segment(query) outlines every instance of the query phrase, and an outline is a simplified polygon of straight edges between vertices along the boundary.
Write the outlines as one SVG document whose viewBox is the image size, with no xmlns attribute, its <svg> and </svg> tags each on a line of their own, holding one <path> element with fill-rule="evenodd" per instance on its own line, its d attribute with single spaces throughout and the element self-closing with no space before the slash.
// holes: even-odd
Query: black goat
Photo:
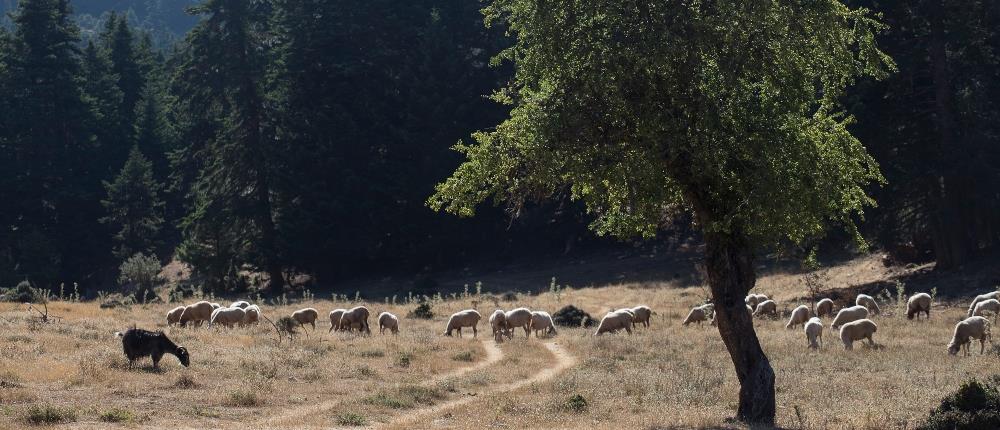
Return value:
<svg viewBox="0 0 1000 430">
<path fill-rule="evenodd" d="M 190 363 L 190 358 L 187 349 L 174 343 L 161 331 L 156 332 L 139 329 L 133 327 L 125 332 L 116 332 L 117 336 L 122 338 L 123 348 L 125 354 L 129 360 L 129 368 L 133 367 L 136 360 L 146 356 L 151 357 L 154 368 L 159 369 L 158 364 L 163 355 L 167 353 L 175 355 L 183 366 L 188 367 Z"/>
</svg>

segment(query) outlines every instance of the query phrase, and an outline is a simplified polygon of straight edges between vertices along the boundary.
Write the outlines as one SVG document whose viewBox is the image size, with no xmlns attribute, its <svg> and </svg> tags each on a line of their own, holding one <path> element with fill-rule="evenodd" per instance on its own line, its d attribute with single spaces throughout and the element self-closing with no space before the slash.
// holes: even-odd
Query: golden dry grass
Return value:
<svg viewBox="0 0 1000 430">
<path fill-rule="evenodd" d="M 516 302 L 498 302 L 505 309 L 522 306 L 553 311 L 572 303 L 599 318 L 609 309 L 646 303 L 656 311 L 650 330 L 639 328 L 634 335 L 591 336 L 592 330 L 562 329 L 554 339 L 517 338 L 499 345 L 501 355 L 492 355 L 490 343 L 440 336 L 448 314 L 470 306 L 475 297 L 436 303 L 434 320 L 406 319 L 409 306 L 368 303 L 373 315 L 387 309 L 401 317 L 401 335 L 361 337 L 347 334 L 327 334 L 325 320 L 318 332 L 278 345 L 266 326 L 237 330 L 170 329 L 171 338 L 192 350 L 192 368 L 183 369 L 171 355 L 163 359 L 163 371 L 127 370 L 115 332 L 135 323 L 149 329 L 161 324 L 168 305 L 102 310 L 94 304 L 53 303 L 50 312 L 65 317 L 64 321 L 45 325 L 30 324 L 22 306 L 6 304 L 0 307 L 0 428 L 32 427 L 24 418 L 29 406 L 49 405 L 76 411 L 76 421 L 59 426 L 102 428 L 110 426 L 163 427 L 181 422 L 193 428 L 291 428 L 330 428 L 360 424 L 390 428 L 742 428 L 726 419 L 734 415 L 738 383 L 716 328 L 679 325 L 690 307 L 702 301 L 704 290 L 698 287 L 676 288 L 647 283 L 591 288 L 520 297 Z M 802 329 L 785 330 L 785 320 L 757 320 L 756 330 L 777 374 L 778 424 L 785 429 L 912 429 L 940 399 L 967 378 L 1000 373 L 996 355 L 952 357 L 944 351 L 955 322 L 964 317 L 964 305 L 936 304 L 930 321 L 907 321 L 894 303 L 884 303 L 875 340 L 880 346 L 844 351 L 836 333 L 826 328 L 822 350 L 808 351 Z M 779 300 L 779 308 L 787 313 L 805 293 L 800 276 L 775 273 L 760 277 L 758 289 Z M 869 257 L 832 269 L 831 281 L 845 285 L 855 279 L 877 278 L 879 269 Z M 555 365 L 556 358 L 543 343 L 556 342 L 577 360 L 575 365 L 553 377 L 506 389 Z M 282 307 L 264 306 L 264 313 L 273 318 L 307 305 L 322 312 L 351 303 L 315 301 Z M 495 305 L 483 298 L 477 307 L 485 318 Z M 481 339 L 490 339 L 487 321 L 480 322 Z M 124 424 L 100 421 L 101 417 L 126 417 Z M 570 398 L 581 395 L 587 406 Z"/>
</svg>

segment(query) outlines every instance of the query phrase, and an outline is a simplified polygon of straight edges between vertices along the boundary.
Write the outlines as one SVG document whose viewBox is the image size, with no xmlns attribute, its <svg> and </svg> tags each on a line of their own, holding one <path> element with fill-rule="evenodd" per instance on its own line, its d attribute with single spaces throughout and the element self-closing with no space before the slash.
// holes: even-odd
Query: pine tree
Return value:
<svg viewBox="0 0 1000 430">
<path fill-rule="evenodd" d="M 11 177 L 2 197 L 9 204 L 4 210 L 14 221 L 10 226 L 11 235 L 4 237 L 6 252 L 14 264 L 1 268 L 44 286 L 60 282 L 77 282 L 85 286 L 97 282 L 103 263 L 90 247 L 102 243 L 101 228 L 97 222 L 100 205 L 96 202 L 101 183 L 94 172 L 97 143 L 92 132 L 95 114 L 83 91 L 78 30 L 72 19 L 68 0 L 22 0 L 13 16 L 14 29 L 7 55 L 5 79 L 8 86 L 7 148 L 4 152 L 13 162 L 12 170 L 4 173 Z"/>
<path fill-rule="evenodd" d="M 112 12 L 109 17 L 102 35 L 103 49 L 108 59 L 110 72 L 116 80 L 115 84 L 121 95 L 116 111 L 115 123 L 111 132 L 113 139 L 105 142 L 111 152 L 108 153 L 112 165 L 118 165 L 122 163 L 130 148 L 137 143 L 137 119 L 139 104 L 143 96 L 146 83 L 146 75 L 138 49 L 133 30 L 131 29 L 125 16 L 120 16 Z"/>
<path fill-rule="evenodd" d="M 182 222 L 184 241 L 179 249 L 181 256 L 218 281 L 233 283 L 231 274 L 244 263 L 269 275 L 267 290 L 277 292 L 283 284 L 281 256 L 277 246 L 273 181 L 276 172 L 283 168 L 276 162 L 278 155 L 272 146 L 274 141 L 273 114 L 265 99 L 268 70 L 268 19 L 271 3 L 264 1 L 224 0 L 208 0 L 195 10 L 206 17 L 189 34 L 173 83 L 179 106 L 174 109 L 189 115 L 214 116 L 210 121 L 188 117 L 182 120 L 189 133 L 199 133 L 207 139 L 180 151 L 176 165 L 196 169 L 188 193 L 189 212 Z M 211 126 L 211 130 L 200 129 L 205 125 Z M 234 248 L 219 249 L 223 244 Z"/>
<path fill-rule="evenodd" d="M 135 145 L 119 174 L 113 182 L 103 182 L 107 195 L 101 202 L 107 212 L 107 216 L 100 218 L 102 222 L 110 225 L 115 229 L 113 253 L 121 262 L 138 253 L 149 255 L 153 254 L 159 241 L 159 235 L 163 221 L 162 214 L 163 204 L 159 197 L 161 186 L 154 178 L 152 164 Z"/>
</svg>

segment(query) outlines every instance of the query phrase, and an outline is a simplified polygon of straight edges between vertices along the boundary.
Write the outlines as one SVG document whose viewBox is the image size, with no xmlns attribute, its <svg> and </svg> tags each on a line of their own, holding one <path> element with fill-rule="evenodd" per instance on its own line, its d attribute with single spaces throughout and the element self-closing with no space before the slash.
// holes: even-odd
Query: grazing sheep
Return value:
<svg viewBox="0 0 1000 430">
<path fill-rule="evenodd" d="M 817 317 L 813 317 L 805 324 L 804 329 L 806 335 L 809 348 L 816 349 L 822 347 L 822 340 L 823 324 L 821 319 Z"/>
<path fill-rule="evenodd" d="M 753 314 L 754 316 L 761 315 L 766 315 L 777 316 L 777 307 L 776 303 L 772 300 L 768 299 L 758 303 Z"/>
<path fill-rule="evenodd" d="M 460 338 L 462 335 L 462 327 L 472 327 L 475 339 L 478 333 L 477 326 L 482 316 L 475 310 L 470 309 L 458 312 L 452 315 L 448 321 L 445 336 L 452 336 L 452 331 L 457 330 Z"/>
<path fill-rule="evenodd" d="M 877 331 L 877 325 L 872 321 L 868 319 L 861 319 L 843 325 L 840 330 L 840 336 L 846 350 L 853 350 L 853 341 L 858 341 L 867 338 L 871 347 L 875 345 L 872 335 Z"/>
<path fill-rule="evenodd" d="M 244 309 L 237 307 L 233 308 L 221 308 L 213 311 L 209 324 L 210 327 L 216 324 L 220 324 L 224 326 L 232 328 L 236 324 L 242 326 L 247 313 Z"/>
<path fill-rule="evenodd" d="M 188 367 L 190 363 L 190 357 L 186 348 L 175 344 L 161 331 L 154 332 L 136 328 L 132 328 L 124 332 L 117 332 L 115 336 L 122 337 L 123 350 L 129 361 L 129 368 L 133 367 L 136 360 L 146 356 L 151 357 L 154 368 L 158 369 L 159 362 L 164 354 L 170 354 L 175 355 L 183 366 Z"/>
<path fill-rule="evenodd" d="M 605 315 L 602 319 L 594 335 L 597 336 L 607 332 L 614 333 L 620 330 L 624 329 L 627 333 L 631 335 L 631 328 L 634 317 L 631 312 L 619 311 L 613 311 Z"/>
<path fill-rule="evenodd" d="M 506 330 L 506 325 L 505 312 L 502 310 L 498 309 L 490 316 L 489 320 L 493 333 L 494 338 L 497 342 L 501 342 L 504 335 L 506 335 L 511 339 L 512 334 Z"/>
<path fill-rule="evenodd" d="M 387 329 L 391 331 L 394 335 L 398 333 L 398 318 L 394 315 L 388 312 L 383 312 L 378 315 L 378 319 L 380 331 L 380 334 L 384 335 L 384 331 Z"/>
<path fill-rule="evenodd" d="M 985 317 L 985 312 L 992 312 L 994 316 L 994 321 L 1000 313 L 1000 302 L 996 299 L 990 299 L 982 301 L 976 304 L 973 314 L 975 316 L 981 316 Z"/>
<path fill-rule="evenodd" d="M 172 326 L 175 324 L 179 323 L 181 318 L 182 314 L 186 307 L 184 306 L 178 306 L 169 311 L 166 315 L 167 322 L 168 326 Z"/>
<path fill-rule="evenodd" d="M 858 305 L 842 309 L 838 312 L 831 324 L 831 329 L 836 329 L 842 325 L 855 321 L 868 318 L 869 313 L 868 309 L 864 306 Z"/>
<path fill-rule="evenodd" d="M 296 311 L 291 314 L 291 318 L 300 324 L 300 325 L 304 330 L 304 325 L 308 323 L 312 326 L 315 332 L 316 326 L 315 322 L 318 318 L 318 311 L 313 308 L 304 308 Z"/>
<path fill-rule="evenodd" d="M 250 306 L 250 303 L 246 301 L 235 301 L 228 307 L 233 308 L 237 308 L 245 309 Z"/>
<path fill-rule="evenodd" d="M 341 318 L 346 309 L 334 309 L 329 314 L 329 318 L 331 326 L 328 333 L 333 331 L 335 329 L 339 330 Z"/>
<path fill-rule="evenodd" d="M 750 307 L 755 309 L 758 304 L 769 299 L 768 296 L 761 294 L 748 294 L 745 299 L 745 304 L 749 305 Z"/>
<path fill-rule="evenodd" d="M 539 336 L 538 332 L 541 331 L 552 336 L 557 334 L 551 315 L 547 312 L 541 311 L 531 311 L 531 321 L 530 326 L 531 330 L 535 332 L 536 338 Z"/>
<path fill-rule="evenodd" d="M 880 309 L 877 303 L 874 298 L 868 295 L 864 294 L 859 294 L 856 298 L 856 305 L 863 306 L 867 308 L 871 312 L 876 315 L 880 314 Z"/>
<path fill-rule="evenodd" d="M 212 313 L 215 310 L 210 302 L 206 301 L 200 301 L 198 302 L 187 306 L 180 317 L 180 326 L 185 327 L 188 323 L 192 323 L 196 326 L 200 326 L 202 323 L 210 321 Z"/>
<path fill-rule="evenodd" d="M 916 316 L 919 320 L 919 313 L 924 312 L 927 318 L 929 318 L 931 306 L 931 295 L 924 293 L 918 293 L 909 298 L 907 304 L 907 318 L 912 320 Z"/>
<path fill-rule="evenodd" d="M 682 323 L 682 325 L 686 326 L 692 323 L 697 323 L 700 325 L 702 322 L 707 320 L 707 314 L 705 309 L 701 306 L 698 306 L 691 309 L 689 313 Z"/>
<path fill-rule="evenodd" d="M 800 305 L 793 310 L 790 319 L 786 325 L 786 329 L 791 329 L 800 324 L 804 324 L 808 322 L 810 318 L 810 311 L 808 306 L 804 305 Z"/>
<path fill-rule="evenodd" d="M 360 332 L 364 331 L 367 335 L 371 333 L 368 319 L 370 314 L 368 309 L 364 306 L 358 306 L 344 312 L 340 319 L 340 330 L 353 331 L 356 327 Z"/>
<path fill-rule="evenodd" d="M 985 353 L 985 344 L 986 340 L 991 340 L 990 326 L 989 322 L 986 318 L 979 316 L 972 316 L 956 324 L 952 340 L 948 345 L 948 352 L 952 355 L 956 355 L 960 349 L 964 350 L 965 356 L 970 355 L 969 348 L 972 338 L 978 339 L 981 344 L 981 354 Z"/>
<path fill-rule="evenodd" d="M 992 299 L 996 299 L 1000 300 L 1000 291 L 996 291 L 984 294 L 976 296 L 970 305 L 967 316 L 969 317 L 973 316 L 974 311 L 975 307 L 979 302 Z"/>
<path fill-rule="evenodd" d="M 633 327 L 638 324 L 642 323 L 644 327 L 648 328 L 650 324 L 650 319 L 653 312 L 650 307 L 644 305 L 640 305 L 630 309 L 634 315 Z M 710 304 L 704 306 L 711 306 Z"/>
<path fill-rule="evenodd" d="M 244 309 L 245 313 L 243 324 L 245 325 L 258 323 L 261 315 L 261 309 L 256 305 L 250 305 Z"/>
<path fill-rule="evenodd" d="M 525 330 L 526 338 L 530 337 L 530 327 L 532 319 L 530 310 L 522 307 L 509 311 L 505 313 L 505 327 L 509 332 L 511 330 L 510 337 L 514 336 L 512 332 L 516 327 L 521 327 Z"/>
<path fill-rule="evenodd" d="M 829 316 L 833 315 L 834 302 L 828 298 L 824 298 L 817 302 L 815 306 L 815 313 L 817 317 Z"/>
</svg>

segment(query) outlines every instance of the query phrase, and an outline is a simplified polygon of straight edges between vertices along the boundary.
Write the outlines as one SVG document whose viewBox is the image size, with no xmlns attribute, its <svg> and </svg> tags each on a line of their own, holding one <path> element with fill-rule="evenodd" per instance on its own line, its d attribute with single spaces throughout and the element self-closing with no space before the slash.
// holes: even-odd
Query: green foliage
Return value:
<svg viewBox="0 0 1000 430">
<path fill-rule="evenodd" d="M 39 303 L 44 297 L 44 293 L 38 289 L 34 288 L 30 282 L 25 280 L 18 283 L 15 287 L 3 289 L 3 293 L 0 296 L 0 301 L 8 302 L 27 303 Z"/>
<path fill-rule="evenodd" d="M 121 285 L 134 284 L 140 291 L 150 290 L 162 284 L 163 280 L 160 276 L 161 267 L 158 259 L 154 256 L 146 256 L 141 253 L 137 253 L 122 263 L 119 270 L 120 274 L 118 280 Z"/>
<path fill-rule="evenodd" d="M 431 304 L 425 301 L 425 302 L 419 304 L 414 310 L 409 313 L 408 317 L 414 318 L 425 319 L 431 319 L 434 317 L 434 313 L 432 310 Z"/>
<path fill-rule="evenodd" d="M 347 426 L 364 426 L 367 422 L 364 416 L 354 413 L 348 412 L 338 414 L 335 420 L 338 425 Z"/>
<path fill-rule="evenodd" d="M 874 36 L 883 26 L 864 9 L 851 9 L 838 2 L 808 2 L 789 8 L 773 2 L 755 3 L 753 8 L 730 2 L 694 4 L 501 0 L 486 6 L 487 25 L 505 26 L 518 40 L 493 61 L 516 63 L 516 78 L 493 96 L 495 100 L 512 105 L 510 116 L 493 130 L 474 134 L 476 143 L 455 146 L 467 159 L 427 202 L 432 208 L 472 216 L 477 205 L 491 196 L 520 209 L 529 200 L 545 199 L 567 190 L 596 217 L 591 227 L 600 234 L 652 236 L 667 215 L 681 208 L 691 210 L 704 230 L 748 235 L 756 243 L 800 242 L 820 234 L 829 220 L 853 226 L 851 218 L 873 203 L 864 189 L 882 180 L 875 162 L 847 129 L 853 119 L 843 114 L 838 100 L 847 85 L 859 76 L 884 77 L 892 62 L 875 47 Z"/>
<path fill-rule="evenodd" d="M 918 428 L 922 430 L 974 430 L 1000 428 L 1000 377 L 994 376 L 991 380 L 982 381 L 972 379 L 966 382 L 955 392 L 945 397 L 939 406 L 930 412 L 926 422 Z"/>
<path fill-rule="evenodd" d="M 163 221 L 162 215 L 163 204 L 158 195 L 161 186 L 154 178 L 151 164 L 135 145 L 120 172 L 113 182 L 103 182 L 108 196 L 101 202 L 108 215 L 100 220 L 110 225 L 117 231 L 114 236 L 115 246 L 113 254 L 120 259 L 131 259 L 134 255 L 142 253 L 151 254 L 156 248 L 158 237 Z"/>
<path fill-rule="evenodd" d="M 586 399 L 582 395 L 578 394 L 574 394 L 565 401 L 564 408 L 567 410 L 577 413 L 583 412 L 587 409 L 589 405 Z"/>
<path fill-rule="evenodd" d="M 61 408 L 47 404 L 41 405 L 32 405 L 27 408 L 24 419 L 28 423 L 34 425 L 48 425 L 73 422 L 77 420 L 77 414 L 75 410 L 68 408 Z"/>
<path fill-rule="evenodd" d="M 102 412 L 98 415 L 98 419 L 103 422 L 115 423 L 132 422 L 136 420 L 135 414 L 131 411 L 124 409 L 113 408 Z"/>
<path fill-rule="evenodd" d="M 456 361 L 471 362 L 475 361 L 475 353 L 472 351 L 462 351 L 452 356 L 452 360 Z"/>
</svg>

